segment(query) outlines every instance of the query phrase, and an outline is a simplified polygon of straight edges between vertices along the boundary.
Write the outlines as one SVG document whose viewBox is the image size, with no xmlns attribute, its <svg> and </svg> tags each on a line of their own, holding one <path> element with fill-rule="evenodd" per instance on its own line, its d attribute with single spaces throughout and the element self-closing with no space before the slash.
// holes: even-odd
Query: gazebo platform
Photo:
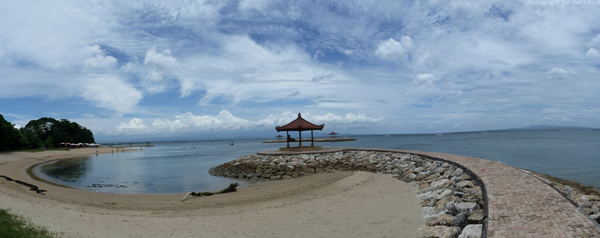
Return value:
<svg viewBox="0 0 600 238">
<path fill-rule="evenodd" d="M 311 151 L 322 150 L 322 146 L 307 146 L 305 147 L 291 147 L 279 148 L 280 151 L 292 151 L 296 152 Z"/>
</svg>

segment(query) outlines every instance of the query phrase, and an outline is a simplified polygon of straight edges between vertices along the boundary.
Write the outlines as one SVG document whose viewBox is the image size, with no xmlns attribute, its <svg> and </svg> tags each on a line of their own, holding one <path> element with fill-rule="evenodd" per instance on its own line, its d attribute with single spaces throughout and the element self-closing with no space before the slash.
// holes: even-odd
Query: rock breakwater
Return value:
<svg viewBox="0 0 600 238">
<path fill-rule="evenodd" d="M 396 178 L 405 182 L 412 183 L 419 187 L 418 193 L 426 222 L 426 226 L 419 228 L 417 237 L 481 237 L 486 232 L 483 228 L 487 218 L 484 190 L 482 182 L 466 169 L 459 165 L 434 158 L 397 152 L 356 150 L 344 150 L 330 153 L 280 154 L 267 155 L 263 154 L 258 154 L 247 155 L 240 158 L 213 168 L 209 170 L 210 175 L 257 181 L 291 179 L 318 173 L 329 172 L 336 170 L 345 171 L 366 171 L 375 173 L 390 174 Z"/>
</svg>

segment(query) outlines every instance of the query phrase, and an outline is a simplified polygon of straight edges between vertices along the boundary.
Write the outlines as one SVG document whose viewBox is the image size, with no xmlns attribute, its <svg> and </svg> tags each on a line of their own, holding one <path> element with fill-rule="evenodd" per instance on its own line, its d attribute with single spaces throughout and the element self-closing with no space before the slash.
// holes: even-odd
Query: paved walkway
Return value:
<svg viewBox="0 0 600 238">
<path fill-rule="evenodd" d="M 458 163 L 470 169 L 482 179 L 486 187 L 488 198 L 488 237 L 594 237 L 600 237 L 600 228 L 582 213 L 565 198 L 551 187 L 540 180 L 514 167 L 488 160 L 449 154 L 412 151 L 406 151 L 411 153 L 425 155 L 444 159 Z"/>
<path fill-rule="evenodd" d="M 382 151 L 396 151 L 439 158 L 458 163 L 476 173 L 483 181 L 487 190 L 488 202 L 488 237 L 492 238 L 501 237 L 569 237 L 600 237 L 600 228 L 554 189 L 540 180 L 514 167 L 501 163 L 488 160 L 451 154 L 415 151 L 381 150 Z M 298 154 L 296 153 L 284 153 L 273 151 L 268 151 L 274 154 Z M 320 153 L 338 151 L 341 149 L 331 149 Z M 351 150 L 378 150 L 376 149 L 364 149 L 355 148 Z M 314 151 L 304 153 L 319 153 Z"/>
</svg>

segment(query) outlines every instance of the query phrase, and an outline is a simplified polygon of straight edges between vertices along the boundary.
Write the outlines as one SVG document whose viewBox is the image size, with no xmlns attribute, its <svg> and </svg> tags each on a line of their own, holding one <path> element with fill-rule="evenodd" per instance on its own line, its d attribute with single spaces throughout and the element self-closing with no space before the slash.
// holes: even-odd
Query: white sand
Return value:
<svg viewBox="0 0 600 238">
<path fill-rule="evenodd" d="M 417 229 L 426 223 L 421 214 L 420 200 L 415 197 L 417 188 L 386 175 L 358 172 L 340 172 L 319 174 L 290 180 L 262 182 L 250 187 L 239 188 L 237 192 L 206 197 L 194 197 L 180 203 L 183 194 L 151 195 L 122 195 L 97 193 L 55 186 L 34 180 L 25 171 L 32 165 L 52 159 L 66 158 L 74 155 L 94 154 L 97 149 L 78 149 L 69 151 L 52 151 L 33 153 L 0 153 L 0 174 L 34 184 L 48 191 L 43 195 L 39 195 L 23 186 L 0 178 L 0 207 L 30 219 L 36 224 L 61 233 L 66 237 L 348 237 L 415 237 Z M 99 148 L 99 152 L 111 153 L 111 148 Z"/>
</svg>

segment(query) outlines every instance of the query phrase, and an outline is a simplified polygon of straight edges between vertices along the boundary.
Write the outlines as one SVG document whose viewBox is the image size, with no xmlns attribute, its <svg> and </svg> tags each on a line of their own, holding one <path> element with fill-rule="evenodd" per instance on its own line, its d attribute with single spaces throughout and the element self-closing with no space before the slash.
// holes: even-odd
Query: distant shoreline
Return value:
<svg viewBox="0 0 600 238">
<path fill-rule="evenodd" d="M 314 142 L 330 142 L 349 141 L 355 141 L 356 139 L 348 137 L 344 137 L 342 138 L 320 138 L 314 139 Z M 264 141 L 261 143 L 286 143 L 287 141 L 282 139 L 280 140 L 270 140 Z M 302 140 L 301 142 L 311 142 L 311 140 Z M 292 142 L 298 142 L 300 141 L 289 141 Z"/>
</svg>

